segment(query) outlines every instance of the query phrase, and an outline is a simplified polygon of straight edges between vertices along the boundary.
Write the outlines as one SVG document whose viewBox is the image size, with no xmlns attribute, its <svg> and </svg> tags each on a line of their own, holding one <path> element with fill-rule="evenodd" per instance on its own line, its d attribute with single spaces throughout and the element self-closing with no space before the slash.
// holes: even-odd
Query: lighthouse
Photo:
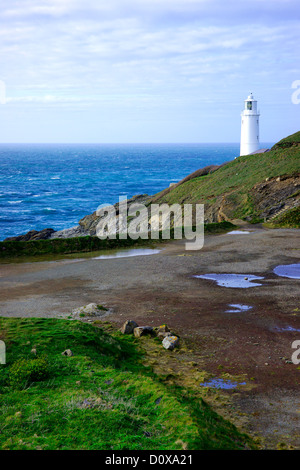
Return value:
<svg viewBox="0 0 300 470">
<path fill-rule="evenodd" d="M 252 92 L 244 102 L 245 104 L 244 109 L 241 114 L 241 132 L 240 151 L 240 155 L 247 155 L 257 151 L 259 148 L 259 113 L 257 110 L 257 102 L 254 98 Z"/>
</svg>

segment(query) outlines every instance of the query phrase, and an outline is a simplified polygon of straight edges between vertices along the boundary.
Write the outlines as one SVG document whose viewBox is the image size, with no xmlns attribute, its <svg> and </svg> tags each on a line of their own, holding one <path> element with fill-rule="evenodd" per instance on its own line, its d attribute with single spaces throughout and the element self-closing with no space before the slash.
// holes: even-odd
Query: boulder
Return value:
<svg viewBox="0 0 300 470">
<path fill-rule="evenodd" d="M 163 341 L 162 344 L 164 348 L 168 350 L 173 350 L 177 345 L 178 347 L 179 342 L 179 338 L 176 336 L 166 336 Z"/>
<path fill-rule="evenodd" d="M 143 327 L 138 327 L 134 328 L 134 335 L 135 337 L 139 337 L 151 334 L 152 336 L 153 332 L 153 328 L 149 326 L 141 326 Z"/>
<path fill-rule="evenodd" d="M 63 356 L 67 356 L 69 357 L 73 356 L 73 354 L 71 350 L 69 349 L 67 349 L 63 352 L 62 353 Z"/>
<path fill-rule="evenodd" d="M 124 334 L 133 334 L 135 328 L 138 328 L 138 324 L 134 321 L 130 320 L 127 320 L 122 326 L 120 331 Z"/>
</svg>

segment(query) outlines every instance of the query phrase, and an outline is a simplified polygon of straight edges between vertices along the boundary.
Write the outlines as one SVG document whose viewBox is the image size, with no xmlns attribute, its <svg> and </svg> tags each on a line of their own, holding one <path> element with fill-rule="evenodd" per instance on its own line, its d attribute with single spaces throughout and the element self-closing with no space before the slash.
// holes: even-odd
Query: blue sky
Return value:
<svg viewBox="0 0 300 470">
<path fill-rule="evenodd" d="M 261 141 L 273 142 L 300 129 L 300 104 L 292 104 L 292 83 L 300 78 L 300 0 L 94 0 L 1 0 L 0 39 L 0 79 L 6 90 L 6 104 L 0 104 L 0 142 L 238 142 L 240 138 L 240 116 L 244 100 L 251 91 L 257 99 L 261 115 L 260 127 Z"/>
</svg>

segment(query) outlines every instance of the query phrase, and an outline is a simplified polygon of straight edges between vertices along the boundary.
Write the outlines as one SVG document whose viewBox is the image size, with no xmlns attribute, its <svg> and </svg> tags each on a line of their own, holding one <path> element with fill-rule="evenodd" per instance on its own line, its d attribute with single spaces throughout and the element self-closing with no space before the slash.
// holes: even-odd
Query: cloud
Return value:
<svg viewBox="0 0 300 470">
<path fill-rule="evenodd" d="M 235 94 L 248 92 L 249 85 L 271 96 L 272 90 L 289 88 L 292 81 L 300 77 L 298 46 L 300 38 L 300 23 L 295 14 L 299 3 L 294 0 L 276 0 L 269 2 L 262 0 L 227 1 L 215 0 L 76 0 L 11 0 L 7 3 L 2 0 L 0 24 L 0 80 L 5 81 L 8 98 L 7 105 L 13 107 L 19 106 L 53 108 L 67 107 L 74 108 L 98 106 L 159 108 L 165 106 L 201 106 L 205 103 L 229 103 L 236 99 Z"/>
</svg>

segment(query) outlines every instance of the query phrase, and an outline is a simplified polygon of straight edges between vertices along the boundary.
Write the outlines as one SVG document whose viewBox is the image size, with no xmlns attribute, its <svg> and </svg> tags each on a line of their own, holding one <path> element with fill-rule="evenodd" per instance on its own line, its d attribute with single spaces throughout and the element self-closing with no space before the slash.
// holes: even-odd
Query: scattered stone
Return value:
<svg viewBox="0 0 300 470">
<path fill-rule="evenodd" d="M 134 336 L 136 337 L 140 337 L 146 335 L 153 334 L 153 328 L 149 326 L 141 326 L 143 327 L 138 327 L 134 328 Z"/>
<path fill-rule="evenodd" d="M 69 349 L 67 349 L 63 352 L 62 353 L 63 356 L 67 356 L 69 357 L 73 356 L 73 354 L 71 350 Z"/>
<path fill-rule="evenodd" d="M 164 348 L 168 350 L 173 350 L 177 345 L 178 347 L 179 342 L 179 338 L 176 336 L 166 336 L 163 341 L 162 344 Z"/>
<path fill-rule="evenodd" d="M 133 334 L 134 330 L 134 329 L 138 327 L 138 325 L 135 321 L 129 320 L 127 320 L 122 326 L 120 331 L 124 334 Z"/>
</svg>

